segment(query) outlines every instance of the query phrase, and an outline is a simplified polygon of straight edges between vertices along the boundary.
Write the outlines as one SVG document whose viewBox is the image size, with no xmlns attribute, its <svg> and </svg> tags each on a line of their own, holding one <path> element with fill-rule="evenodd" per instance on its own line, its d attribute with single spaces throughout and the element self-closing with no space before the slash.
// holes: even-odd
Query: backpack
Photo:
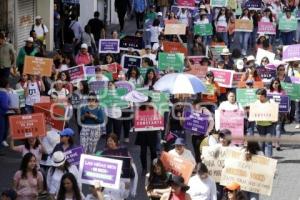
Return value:
<svg viewBox="0 0 300 200">
<path fill-rule="evenodd" d="M 41 24 L 43 31 L 44 35 L 45 33 L 44 24 Z M 35 24 L 33 24 L 31 30 L 32 31 L 34 31 Z"/>
</svg>

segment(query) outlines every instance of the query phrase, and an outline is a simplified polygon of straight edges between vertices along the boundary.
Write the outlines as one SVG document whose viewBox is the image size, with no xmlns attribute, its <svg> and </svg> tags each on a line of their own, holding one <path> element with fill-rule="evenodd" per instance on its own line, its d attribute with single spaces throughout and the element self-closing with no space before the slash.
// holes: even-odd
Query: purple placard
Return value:
<svg viewBox="0 0 300 200">
<path fill-rule="evenodd" d="M 292 82 L 292 83 L 299 84 L 300 84 L 300 78 L 296 77 L 292 77 L 294 76 L 290 77 Z"/>
<path fill-rule="evenodd" d="M 279 103 L 279 113 L 285 113 L 289 112 L 290 108 L 290 100 L 288 96 L 286 95 L 269 94 L 268 93 L 268 98 L 272 99 L 276 102 Z"/>
<path fill-rule="evenodd" d="M 134 85 L 131 83 L 127 81 L 117 81 L 116 83 L 115 81 L 115 86 L 118 88 L 125 88 L 127 91 L 127 93 L 131 92 L 134 88 Z"/>
<path fill-rule="evenodd" d="M 275 77 L 276 77 L 276 70 L 271 70 L 264 67 L 257 67 L 256 69 L 258 73 L 262 79 L 271 79 Z"/>
<path fill-rule="evenodd" d="M 66 157 L 66 160 L 72 165 L 79 165 L 81 153 L 82 155 L 83 151 L 84 153 L 83 148 L 82 146 L 78 147 L 72 149 L 65 152 L 64 153 Z"/>
<path fill-rule="evenodd" d="M 79 176 L 81 183 L 89 184 L 94 185 L 96 181 L 100 181 L 101 186 L 114 189 L 119 189 L 122 166 L 123 161 L 119 160 L 101 157 L 88 155 L 86 154 L 82 154 L 80 159 Z"/>
<path fill-rule="evenodd" d="M 108 82 L 106 81 L 93 81 L 89 83 L 89 90 L 94 92 L 97 93 L 102 89 L 107 88 Z"/>
<path fill-rule="evenodd" d="M 293 61 L 300 60 L 300 44 L 297 44 L 293 45 L 283 46 L 283 54 L 282 61 L 286 61 L 285 62 L 289 61 Z"/>
<path fill-rule="evenodd" d="M 245 3 L 245 7 L 249 9 L 250 10 L 260 10 L 262 8 L 262 4 L 263 5 L 261 0 L 249 0 Z"/>
<path fill-rule="evenodd" d="M 119 53 L 120 51 L 119 47 L 120 41 L 119 39 L 100 39 L 99 42 L 99 53 Z"/>
<path fill-rule="evenodd" d="M 208 126 L 208 116 L 202 113 L 192 112 L 192 113 L 187 111 L 187 112 L 184 113 L 185 122 L 184 123 L 184 128 L 191 131 L 195 132 L 200 135 L 206 134 L 206 133 Z"/>
</svg>

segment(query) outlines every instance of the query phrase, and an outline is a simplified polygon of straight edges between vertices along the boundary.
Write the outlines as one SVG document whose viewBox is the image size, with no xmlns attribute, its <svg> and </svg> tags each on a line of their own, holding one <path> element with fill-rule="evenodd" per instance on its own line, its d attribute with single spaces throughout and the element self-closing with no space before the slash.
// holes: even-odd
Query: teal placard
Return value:
<svg viewBox="0 0 300 200">
<path fill-rule="evenodd" d="M 102 107 L 106 107 L 110 108 L 113 107 L 126 108 L 130 105 L 129 104 L 127 101 L 121 99 L 121 97 L 127 94 L 127 89 L 125 88 L 117 88 L 113 90 L 106 89 L 102 90 L 100 90 L 99 94 L 100 104 Z"/>
<path fill-rule="evenodd" d="M 138 68 L 138 69 L 140 73 L 140 76 L 141 74 L 145 81 L 146 74 L 149 69 L 153 69 L 156 73 L 156 69 L 153 67 L 142 67 Z"/>
<path fill-rule="evenodd" d="M 171 70 L 179 72 L 182 72 L 184 68 L 184 54 L 180 53 L 166 53 L 160 52 L 159 54 L 158 63 L 159 69 L 160 71 L 165 70 Z"/>
<path fill-rule="evenodd" d="M 194 34 L 197 34 L 201 36 L 209 36 L 213 34 L 213 28 L 211 24 L 198 24 L 194 26 Z"/>
<path fill-rule="evenodd" d="M 279 30 L 286 31 L 293 31 L 297 30 L 297 27 L 298 23 L 297 19 L 288 20 L 288 21 L 284 18 L 280 18 L 279 21 Z"/>
<path fill-rule="evenodd" d="M 239 87 L 236 91 L 236 95 L 237 101 L 238 102 L 244 107 L 248 106 L 252 103 L 254 103 L 257 99 L 256 93 L 257 89 L 240 88 Z"/>
<path fill-rule="evenodd" d="M 25 93 L 24 89 L 17 89 L 19 90 L 14 90 L 14 91 L 19 97 L 19 107 L 21 108 L 25 107 L 25 95 L 24 91 Z"/>
<path fill-rule="evenodd" d="M 226 7 L 227 5 L 227 0 L 210 0 L 210 5 L 213 7 Z"/>
<path fill-rule="evenodd" d="M 300 84 L 296 84 L 292 83 L 281 82 L 281 85 L 283 89 L 284 89 L 286 93 L 290 98 L 292 100 L 300 100 Z"/>
</svg>

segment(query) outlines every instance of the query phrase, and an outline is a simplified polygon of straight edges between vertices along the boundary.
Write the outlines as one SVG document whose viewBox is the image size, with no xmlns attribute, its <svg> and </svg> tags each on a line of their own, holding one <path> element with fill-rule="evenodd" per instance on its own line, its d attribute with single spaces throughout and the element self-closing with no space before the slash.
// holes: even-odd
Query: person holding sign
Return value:
<svg viewBox="0 0 300 200">
<path fill-rule="evenodd" d="M 275 130 L 274 123 L 271 121 L 256 121 L 256 125 L 258 132 L 260 136 L 273 136 L 275 132 Z M 265 104 L 270 103 L 270 100 L 268 100 L 267 95 L 267 91 L 264 89 L 258 89 L 256 93 L 257 95 L 258 100 L 257 102 L 261 104 Z M 259 145 L 261 145 L 261 148 L 266 156 L 271 157 L 272 155 L 272 142 L 263 142 Z"/>
<path fill-rule="evenodd" d="M 293 43 L 294 32 L 296 31 L 292 30 L 280 30 L 281 38 L 283 45 L 292 45 Z M 285 9 L 285 15 L 279 20 L 281 21 L 282 19 L 283 23 L 287 24 L 291 23 L 291 25 L 293 20 L 294 22 L 295 18 L 295 17 L 291 15 L 291 13 L 292 11 L 288 8 Z M 282 22 L 278 22 L 280 23 Z"/>
<path fill-rule="evenodd" d="M 45 87 L 43 81 L 41 81 L 39 77 L 35 75 L 29 75 L 29 79 L 23 87 L 24 87 L 25 93 L 25 110 L 27 114 L 33 113 L 33 106 L 35 103 L 39 103 L 40 101 L 41 92 L 43 92 L 45 91 Z"/>
<path fill-rule="evenodd" d="M 218 102 L 218 98 L 220 95 L 220 88 L 217 82 L 214 81 L 214 75 L 212 71 L 208 71 L 206 74 L 206 78 L 205 76 L 206 82 L 205 82 L 208 86 L 212 86 L 213 88 L 212 94 L 202 94 L 202 100 L 203 102 L 207 102 L 215 104 L 219 103 Z M 206 105 L 207 108 L 213 113 L 214 113 L 215 107 L 214 105 Z"/>
<path fill-rule="evenodd" d="M 143 77 L 141 76 L 139 71 L 137 67 L 131 67 L 126 74 L 126 78 L 127 80 L 128 81 L 133 84 L 137 87 L 141 87 L 143 85 L 144 81 Z"/>
<path fill-rule="evenodd" d="M 227 31 L 228 27 L 228 23 L 229 19 L 227 11 L 225 7 L 222 7 L 219 12 L 216 19 L 215 24 L 217 34 L 221 37 L 224 42 L 225 42 L 226 46 L 228 45 L 228 33 Z"/>
<path fill-rule="evenodd" d="M 84 197 L 79 188 L 78 185 L 76 178 L 72 173 L 67 173 L 63 175 L 60 182 L 60 187 L 57 196 L 56 200 L 84 200 Z"/>
<path fill-rule="evenodd" d="M 60 132 L 60 143 L 55 146 L 53 150 L 53 153 L 57 152 L 55 151 L 60 151 L 65 152 L 74 148 L 75 147 L 74 142 L 72 136 L 74 135 L 74 131 L 70 128 L 66 128 Z"/>
<path fill-rule="evenodd" d="M 240 31 L 239 34 L 239 38 L 240 44 L 242 48 L 242 55 L 247 55 L 248 48 L 248 44 L 251 33 L 252 32 L 248 32 Z M 252 20 L 252 16 L 251 18 L 249 10 L 248 8 L 244 8 L 242 12 L 242 15 L 240 17 L 241 20 Z"/>
</svg>

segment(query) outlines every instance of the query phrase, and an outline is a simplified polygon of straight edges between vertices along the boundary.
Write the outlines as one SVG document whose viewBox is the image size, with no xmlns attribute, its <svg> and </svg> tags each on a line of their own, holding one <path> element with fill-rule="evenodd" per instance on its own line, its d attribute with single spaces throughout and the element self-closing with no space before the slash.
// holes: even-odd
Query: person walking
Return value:
<svg viewBox="0 0 300 200">
<path fill-rule="evenodd" d="M 143 29 L 143 27 L 145 12 L 147 11 L 148 3 L 147 5 L 147 0 L 133 0 L 132 5 L 132 10 L 134 10 L 136 17 L 136 23 L 137 29 Z"/>
<path fill-rule="evenodd" d="M 94 11 L 94 18 L 89 20 L 88 25 L 91 29 L 91 33 L 93 34 L 95 41 L 97 45 L 99 44 L 100 34 L 101 36 L 101 31 L 105 30 L 105 25 L 103 21 L 99 19 L 100 14 L 97 10 L 95 13 Z"/>
<path fill-rule="evenodd" d="M 128 7 L 130 7 L 130 3 L 129 0 L 115 0 L 115 12 L 117 12 L 120 26 L 120 32 L 123 32 L 124 27 L 125 17 Z"/>
<path fill-rule="evenodd" d="M 13 47 L 14 46 L 7 42 L 6 41 L 5 34 L 4 32 L 0 32 L 0 75 L 2 75 L 4 77 L 9 77 L 11 69 L 13 66 L 15 62 L 15 56 L 16 58 L 15 52 Z"/>
<path fill-rule="evenodd" d="M 36 16 L 35 20 L 35 24 L 33 24 L 31 30 L 34 30 L 35 31 L 37 35 L 37 39 L 40 40 L 43 45 L 46 46 L 46 36 L 48 32 L 49 32 L 47 27 L 46 25 L 42 23 L 42 17 L 40 16 Z"/>
</svg>

